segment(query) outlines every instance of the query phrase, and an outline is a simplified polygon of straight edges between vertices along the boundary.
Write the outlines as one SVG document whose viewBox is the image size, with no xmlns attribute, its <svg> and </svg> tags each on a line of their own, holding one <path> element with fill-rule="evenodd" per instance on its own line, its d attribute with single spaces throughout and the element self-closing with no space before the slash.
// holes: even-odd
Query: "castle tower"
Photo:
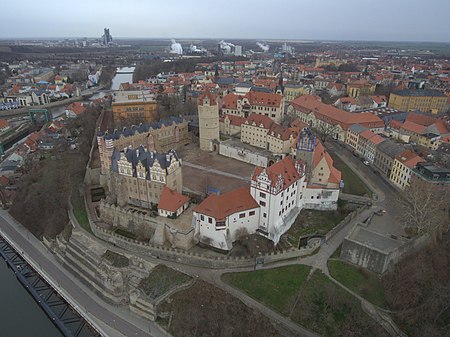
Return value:
<svg viewBox="0 0 450 337">
<path fill-rule="evenodd" d="M 198 98 L 198 107 L 199 127 L 200 149 L 206 151 L 213 151 L 214 147 L 213 140 L 219 140 L 219 114 L 218 103 L 216 95 L 211 94 L 208 90 Z"/>
<path fill-rule="evenodd" d="M 308 128 L 304 128 L 300 133 L 298 137 L 297 144 L 296 158 L 302 160 L 306 165 L 306 177 L 309 182 L 313 165 L 314 152 L 317 144 L 317 139 L 315 134 Z"/>
</svg>

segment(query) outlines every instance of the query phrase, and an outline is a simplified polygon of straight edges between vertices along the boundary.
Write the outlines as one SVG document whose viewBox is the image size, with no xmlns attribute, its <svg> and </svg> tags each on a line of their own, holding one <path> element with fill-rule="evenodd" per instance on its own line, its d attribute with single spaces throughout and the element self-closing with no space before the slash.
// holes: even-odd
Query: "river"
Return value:
<svg viewBox="0 0 450 337">
<path fill-rule="evenodd" d="M 44 312 L 16 278 L 12 270 L 8 268 L 5 262 L 0 257 L 0 297 L 1 301 L 0 318 L 0 336 L 9 337 L 61 337 L 62 335 L 59 331 L 48 318 Z"/>
</svg>

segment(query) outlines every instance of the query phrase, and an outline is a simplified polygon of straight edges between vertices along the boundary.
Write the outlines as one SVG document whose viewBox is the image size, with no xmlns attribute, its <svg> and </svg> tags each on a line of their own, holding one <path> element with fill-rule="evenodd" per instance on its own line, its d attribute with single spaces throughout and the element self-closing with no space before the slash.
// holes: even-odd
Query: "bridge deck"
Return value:
<svg viewBox="0 0 450 337">
<path fill-rule="evenodd" d="M 13 271 L 18 279 L 41 307 L 47 315 L 64 336 L 69 337 L 99 337 L 101 336 L 77 311 L 73 309 L 61 295 L 39 275 L 39 273 L 30 266 L 24 259 L 21 254 L 12 247 L 0 235 L 0 256 L 5 260 L 7 264 Z"/>
</svg>

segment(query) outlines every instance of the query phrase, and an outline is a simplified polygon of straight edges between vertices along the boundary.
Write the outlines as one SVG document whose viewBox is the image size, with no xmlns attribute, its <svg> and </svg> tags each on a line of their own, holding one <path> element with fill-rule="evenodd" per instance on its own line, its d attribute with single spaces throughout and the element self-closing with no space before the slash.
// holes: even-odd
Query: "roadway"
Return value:
<svg viewBox="0 0 450 337">
<path fill-rule="evenodd" d="M 46 247 L 26 229 L 15 221 L 6 211 L 0 210 L 0 230 L 9 238 L 21 248 L 23 253 L 38 265 L 39 272 L 47 274 L 58 286 L 58 290 L 69 295 L 73 299 L 77 302 L 79 308 L 92 317 L 109 336 L 119 337 L 128 336 L 145 336 L 166 337 L 169 335 L 153 322 L 140 318 L 128 311 L 115 306 L 109 305 L 91 291 L 59 263 Z"/>
</svg>

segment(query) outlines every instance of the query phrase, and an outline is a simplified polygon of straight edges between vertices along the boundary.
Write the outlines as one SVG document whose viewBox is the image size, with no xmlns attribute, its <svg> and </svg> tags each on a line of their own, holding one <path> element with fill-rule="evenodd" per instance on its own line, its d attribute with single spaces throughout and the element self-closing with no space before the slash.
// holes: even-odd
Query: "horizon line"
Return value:
<svg viewBox="0 0 450 337">
<path fill-rule="evenodd" d="M 362 39 L 312 39 L 304 38 L 306 39 L 286 38 L 258 38 L 244 37 L 240 38 L 232 37 L 130 37 L 123 36 L 119 37 L 113 37 L 113 41 L 118 40 L 166 40 L 170 41 L 171 39 L 180 40 L 226 40 L 224 39 L 233 40 L 244 40 L 267 41 L 288 41 L 300 43 L 303 42 L 309 43 L 316 42 L 378 42 L 401 43 L 427 43 L 446 44 L 450 44 L 450 41 L 413 40 L 393 40 L 371 39 L 366 40 Z M 32 40 L 77 39 L 101 39 L 101 37 L 75 36 L 55 36 L 53 37 L 0 37 L 0 41 L 5 40 Z"/>
</svg>

